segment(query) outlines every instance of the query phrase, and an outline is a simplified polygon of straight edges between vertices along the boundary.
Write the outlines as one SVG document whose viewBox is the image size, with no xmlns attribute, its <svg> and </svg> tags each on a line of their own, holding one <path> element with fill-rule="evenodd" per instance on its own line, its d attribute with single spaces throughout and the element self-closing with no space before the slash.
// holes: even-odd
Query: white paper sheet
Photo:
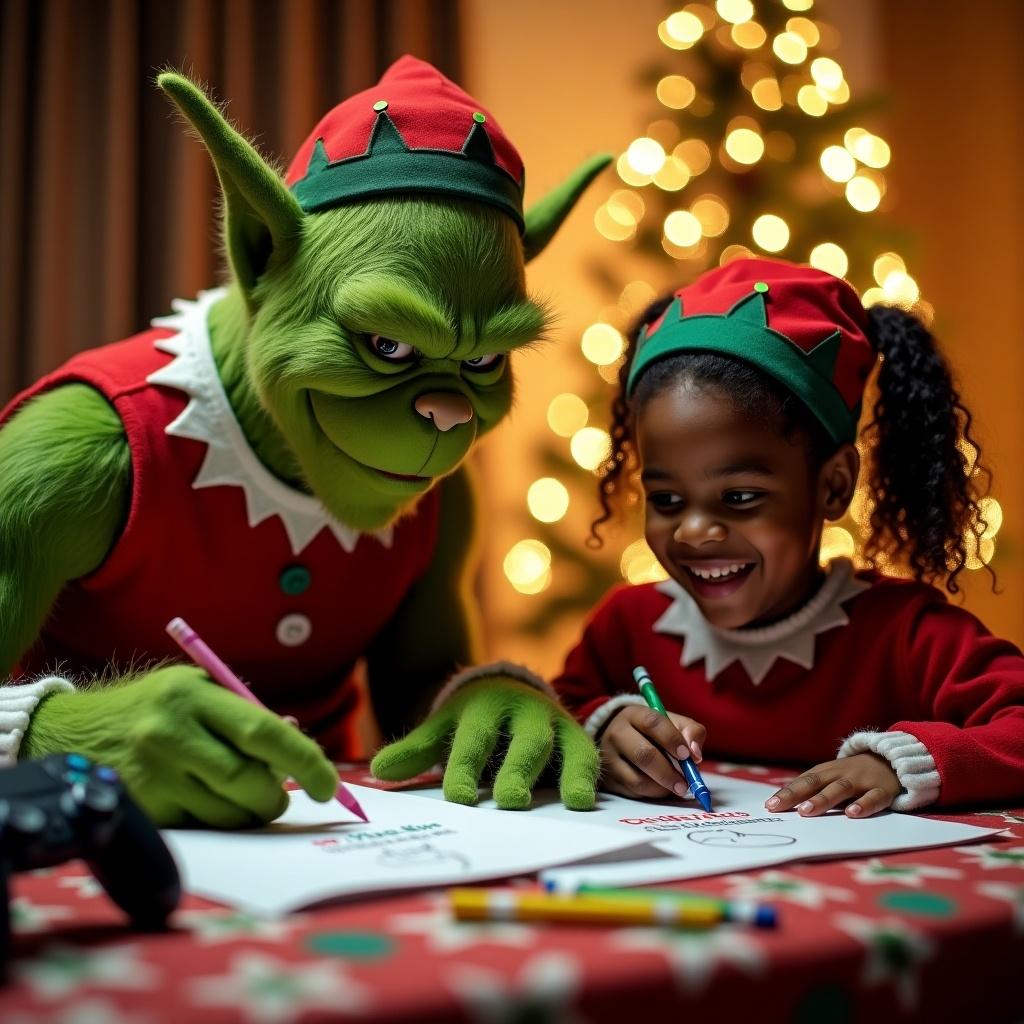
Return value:
<svg viewBox="0 0 1024 1024">
<path fill-rule="evenodd" d="M 184 889 L 266 916 L 278 916 L 298 908 L 329 899 L 413 887 L 456 884 L 527 873 L 643 843 L 645 837 L 600 827 L 596 821 L 584 828 L 571 818 L 555 821 L 532 814 L 478 809 L 442 801 L 427 801 L 413 795 L 350 786 L 371 821 L 365 825 L 336 803 L 317 804 L 302 792 L 292 792 L 289 810 L 268 828 L 247 833 L 200 830 L 168 830 L 163 833 L 182 870 Z"/>
<path fill-rule="evenodd" d="M 888 813 L 861 820 L 848 819 L 840 810 L 815 818 L 803 818 L 794 811 L 771 814 L 763 805 L 778 787 L 707 773 L 703 776 L 713 796 L 714 811 L 706 814 L 694 800 L 642 802 L 602 793 L 596 810 L 586 813 L 565 810 L 554 793 L 540 793 L 530 815 L 548 821 L 615 830 L 654 847 L 642 850 L 643 859 L 635 859 L 636 849 L 601 859 L 602 863 L 545 871 L 541 876 L 570 886 L 582 882 L 605 885 L 643 884 L 710 875 L 803 860 L 866 855 L 972 842 L 996 834 L 997 830 L 933 820 L 919 815 Z M 421 797 L 444 799 L 440 787 L 410 791 Z M 494 807 L 493 801 L 484 800 L 480 808 Z"/>
</svg>

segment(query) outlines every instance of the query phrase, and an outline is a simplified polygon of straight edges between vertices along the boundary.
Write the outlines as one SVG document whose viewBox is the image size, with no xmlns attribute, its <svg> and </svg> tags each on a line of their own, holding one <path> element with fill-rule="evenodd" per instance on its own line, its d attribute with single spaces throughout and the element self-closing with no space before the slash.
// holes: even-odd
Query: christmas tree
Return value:
<svg viewBox="0 0 1024 1024">
<path fill-rule="evenodd" d="M 642 538 L 640 508 L 601 550 L 588 550 L 563 520 L 571 499 L 596 508 L 596 472 L 609 455 L 608 407 L 625 347 L 625 327 L 654 297 L 689 281 L 707 268 L 750 255 L 775 255 L 847 278 L 861 293 L 866 306 L 880 301 L 909 307 L 928 322 L 932 313 L 898 252 L 906 243 L 877 211 L 885 212 L 890 145 L 866 127 L 881 105 L 877 97 L 854 98 L 837 56 L 841 42 L 837 30 L 813 9 L 813 0 L 719 0 L 712 6 L 695 2 L 671 13 L 656 27 L 658 59 L 642 73 L 652 92 L 651 120 L 616 159 L 617 182 L 595 214 L 595 230 L 617 249 L 592 267 L 611 300 L 581 337 L 581 357 L 591 364 L 590 387 L 556 396 L 548 407 L 549 443 L 538 455 L 545 475 L 530 485 L 522 539 L 506 555 L 503 570 L 512 587 L 535 598 L 521 628 L 542 633 L 556 616 L 589 608 L 614 581 L 644 582 L 665 577 Z M 855 537 L 871 512 L 860 493 L 847 520 L 824 531 L 822 561 L 856 552 Z M 977 568 L 990 560 L 1001 515 L 995 500 L 985 498 L 986 530 L 974 560 Z"/>
</svg>

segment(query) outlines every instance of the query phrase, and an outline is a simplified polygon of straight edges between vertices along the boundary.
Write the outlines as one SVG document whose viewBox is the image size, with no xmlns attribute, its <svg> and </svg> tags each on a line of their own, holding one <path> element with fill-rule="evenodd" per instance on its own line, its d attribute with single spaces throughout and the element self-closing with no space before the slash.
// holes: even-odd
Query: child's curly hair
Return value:
<svg viewBox="0 0 1024 1024">
<path fill-rule="evenodd" d="M 861 433 L 871 510 L 863 557 L 870 566 L 905 565 L 917 580 L 943 584 L 951 594 L 960 590 L 957 580 L 987 527 L 978 501 L 991 483 L 991 472 L 981 464 L 981 447 L 971 432 L 973 418 L 960 397 L 949 368 L 928 328 L 912 314 L 896 306 L 875 305 L 868 309 L 868 336 L 880 359 L 875 384 L 877 394 L 871 418 Z M 655 363 L 641 376 L 631 403 L 626 397 L 626 381 L 640 329 L 658 318 L 672 300 L 671 294 L 650 305 L 633 325 L 611 408 L 611 453 L 599 473 L 598 498 L 603 512 L 592 524 L 587 544 L 598 548 L 603 542 L 598 529 L 611 518 L 623 496 L 637 493 L 635 477 L 639 467 L 632 418 L 647 400 L 674 383 L 721 391 L 747 414 L 804 443 L 814 470 L 838 448 L 818 421 L 796 397 L 764 372 L 743 361 L 709 352 L 682 352 Z"/>
</svg>

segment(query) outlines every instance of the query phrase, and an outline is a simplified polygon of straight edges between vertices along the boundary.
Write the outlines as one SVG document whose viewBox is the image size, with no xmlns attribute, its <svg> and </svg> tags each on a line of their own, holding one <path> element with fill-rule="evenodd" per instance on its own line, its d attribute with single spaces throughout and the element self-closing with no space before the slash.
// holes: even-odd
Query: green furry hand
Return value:
<svg viewBox="0 0 1024 1024">
<path fill-rule="evenodd" d="M 57 693 L 45 699 L 33 714 L 23 747 L 23 757 L 37 757 L 56 752 L 74 751 L 115 768 L 135 800 L 159 826 L 177 826 L 193 820 L 224 829 L 251 826 L 275 819 L 288 805 L 281 781 L 291 775 L 316 801 L 330 800 L 337 786 L 337 772 L 314 741 L 269 711 L 248 702 L 212 683 L 200 668 L 171 665 L 130 683 L 71 693 Z"/>
<path fill-rule="evenodd" d="M 373 775 L 382 780 L 402 780 L 417 775 L 447 757 L 443 786 L 447 800 L 468 805 L 477 802 L 479 779 L 503 732 L 510 738 L 502 764 L 493 782 L 493 795 L 500 809 L 524 809 L 530 806 L 532 789 L 557 744 L 561 763 L 559 784 L 562 801 L 569 810 L 591 810 L 595 805 L 599 758 L 596 747 L 576 721 L 550 697 L 530 686 L 509 677 L 500 676 L 477 680 L 462 687 L 422 724 L 400 740 L 381 749 L 370 764 Z"/>
</svg>

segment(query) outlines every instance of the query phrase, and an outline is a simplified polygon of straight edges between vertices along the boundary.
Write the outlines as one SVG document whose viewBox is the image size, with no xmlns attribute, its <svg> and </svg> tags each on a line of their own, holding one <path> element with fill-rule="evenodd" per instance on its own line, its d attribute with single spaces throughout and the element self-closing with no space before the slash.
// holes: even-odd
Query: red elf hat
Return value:
<svg viewBox="0 0 1024 1024">
<path fill-rule="evenodd" d="M 822 271 L 777 260 L 742 258 L 705 273 L 692 284 L 678 290 L 664 314 L 641 331 L 627 382 L 627 394 L 632 394 L 642 373 L 654 362 L 682 351 L 706 351 L 727 355 L 753 364 L 796 394 L 838 443 L 855 439 L 865 384 L 877 357 L 867 335 L 868 317 L 856 292 L 846 281 Z"/>
<path fill-rule="evenodd" d="M 322 118 L 293 159 L 285 179 L 303 210 L 310 213 L 360 198 L 393 194 L 439 194 L 471 199 L 493 206 L 513 217 L 522 233 L 524 171 L 521 157 L 487 110 L 430 64 L 407 55 L 395 62 L 373 88 L 346 99 Z"/>
</svg>

